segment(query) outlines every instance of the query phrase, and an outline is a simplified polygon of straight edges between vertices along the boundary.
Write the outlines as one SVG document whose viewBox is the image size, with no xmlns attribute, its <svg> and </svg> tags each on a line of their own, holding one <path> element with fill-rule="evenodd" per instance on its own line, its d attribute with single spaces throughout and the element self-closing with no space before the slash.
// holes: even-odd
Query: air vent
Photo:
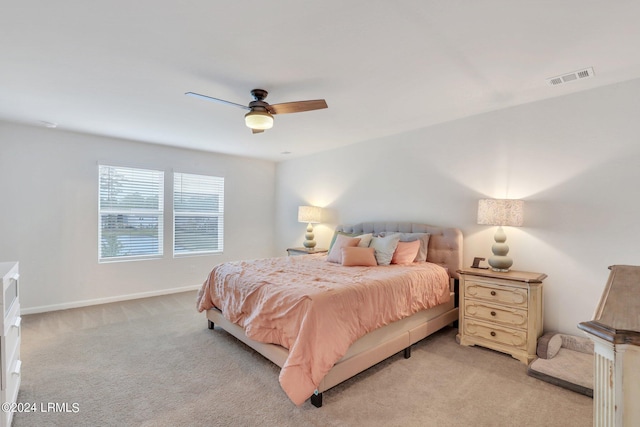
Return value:
<svg viewBox="0 0 640 427">
<path fill-rule="evenodd" d="M 549 86 L 555 86 L 573 81 L 589 78 L 594 76 L 594 71 L 592 67 L 562 75 L 546 79 Z"/>
</svg>

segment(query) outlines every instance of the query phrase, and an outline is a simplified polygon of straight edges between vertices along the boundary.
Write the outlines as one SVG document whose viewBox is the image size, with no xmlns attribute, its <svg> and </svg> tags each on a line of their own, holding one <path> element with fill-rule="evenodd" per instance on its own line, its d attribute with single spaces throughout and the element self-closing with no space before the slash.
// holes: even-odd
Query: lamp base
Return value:
<svg viewBox="0 0 640 427">
<path fill-rule="evenodd" d="M 488 262 L 491 267 L 493 271 L 504 272 L 508 272 L 514 261 L 510 257 L 504 256 L 498 256 L 494 255 L 494 256 L 489 257 Z"/>
<path fill-rule="evenodd" d="M 489 257 L 488 262 L 493 271 L 504 272 L 508 272 L 514 261 L 510 257 L 506 256 L 509 251 L 509 247 L 506 243 L 506 235 L 501 227 L 499 227 L 494 237 L 495 242 L 492 247 L 493 256 Z"/>
<path fill-rule="evenodd" d="M 309 223 L 306 230 L 307 231 L 305 235 L 305 240 L 303 243 L 304 247 L 308 249 L 312 249 L 316 247 L 316 242 L 314 239 L 313 226 Z"/>
</svg>

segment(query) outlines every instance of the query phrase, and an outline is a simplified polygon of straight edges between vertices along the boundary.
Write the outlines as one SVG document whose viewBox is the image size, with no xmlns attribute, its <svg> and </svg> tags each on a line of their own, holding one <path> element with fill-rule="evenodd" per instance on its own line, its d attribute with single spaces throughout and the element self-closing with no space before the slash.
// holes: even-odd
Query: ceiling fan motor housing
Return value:
<svg viewBox="0 0 640 427">
<path fill-rule="evenodd" d="M 261 89 L 253 89 L 252 91 L 251 89 L 251 94 L 257 102 L 258 101 L 262 101 L 267 97 L 268 93 L 268 91 Z"/>
</svg>

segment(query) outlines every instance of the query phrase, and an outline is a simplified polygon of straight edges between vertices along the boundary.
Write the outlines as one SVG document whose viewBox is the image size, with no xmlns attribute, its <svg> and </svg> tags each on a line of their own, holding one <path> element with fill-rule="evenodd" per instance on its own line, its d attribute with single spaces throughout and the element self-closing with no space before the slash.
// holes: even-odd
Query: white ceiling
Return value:
<svg viewBox="0 0 640 427">
<path fill-rule="evenodd" d="M 278 161 L 485 112 L 640 77 L 640 1 L 545 0 L 529 1 L 497 0 L 476 1 L 378 0 L 274 0 L 270 1 L 160 0 L 22 0 L 2 2 L 0 17 L 0 119 L 36 125 L 52 121 L 62 129 Z M 193 91 L 247 105 L 253 87 L 269 90 L 268 103 L 324 98 L 330 107 L 325 110 L 275 116 L 275 128 L 255 136 L 243 125 L 244 110 L 185 96 L 184 92 Z M 596 77 L 552 87 L 545 79 L 592 66 Z"/>
</svg>

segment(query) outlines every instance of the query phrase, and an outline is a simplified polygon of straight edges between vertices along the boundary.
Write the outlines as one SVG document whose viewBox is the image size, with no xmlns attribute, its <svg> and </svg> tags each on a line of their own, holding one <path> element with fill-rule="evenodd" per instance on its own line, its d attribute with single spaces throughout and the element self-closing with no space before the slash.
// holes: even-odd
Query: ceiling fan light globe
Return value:
<svg viewBox="0 0 640 427">
<path fill-rule="evenodd" d="M 272 115 L 265 111 L 251 111 L 245 115 L 245 122 L 246 126 L 252 129 L 263 130 L 272 129 L 274 120 Z"/>
</svg>

